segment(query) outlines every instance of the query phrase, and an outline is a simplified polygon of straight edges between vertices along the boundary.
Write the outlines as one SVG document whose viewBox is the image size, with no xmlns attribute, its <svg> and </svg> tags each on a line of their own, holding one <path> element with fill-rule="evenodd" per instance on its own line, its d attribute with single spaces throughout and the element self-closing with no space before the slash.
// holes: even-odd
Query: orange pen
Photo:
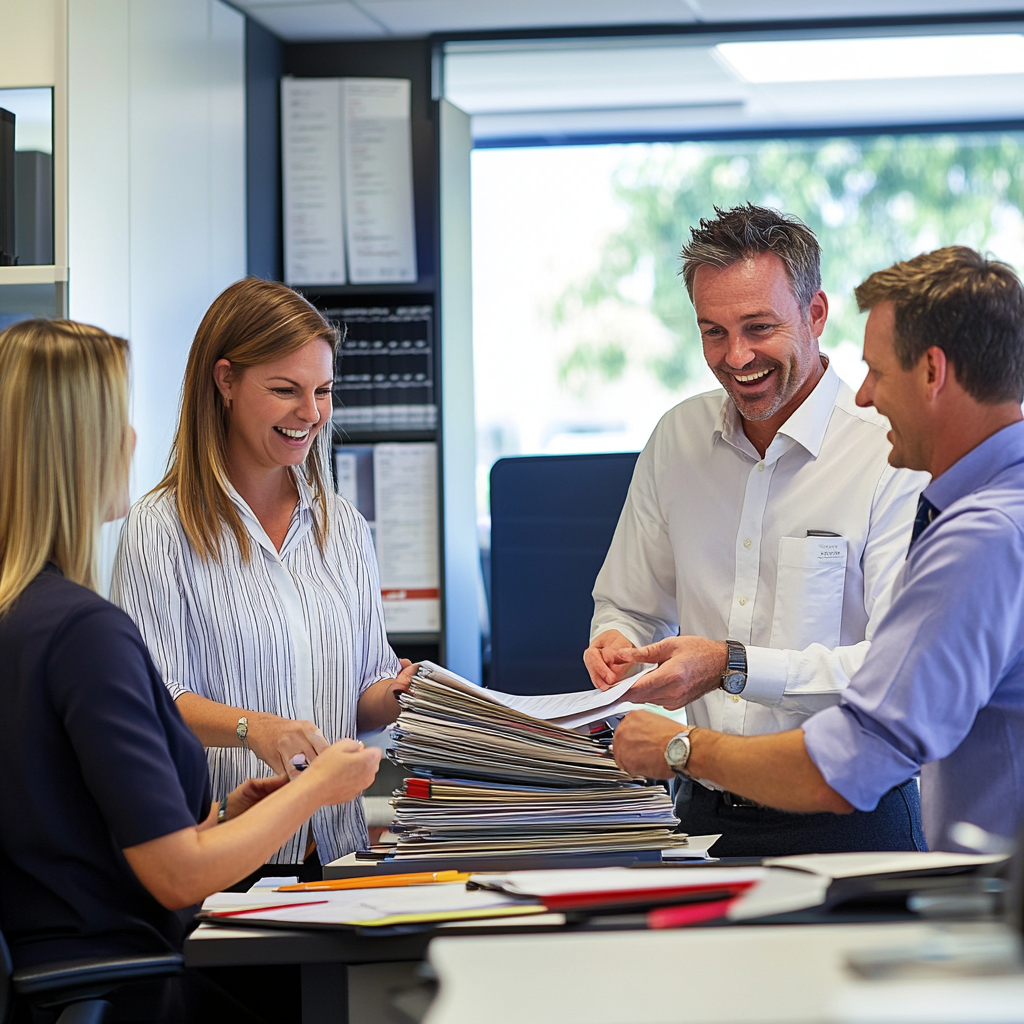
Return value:
<svg viewBox="0 0 1024 1024">
<path fill-rule="evenodd" d="M 452 870 L 435 872 L 422 872 L 338 879 L 331 879 L 281 886 L 274 891 L 283 892 L 302 892 L 335 891 L 354 889 L 411 886 L 434 883 L 467 881 L 471 873 Z"/>
</svg>

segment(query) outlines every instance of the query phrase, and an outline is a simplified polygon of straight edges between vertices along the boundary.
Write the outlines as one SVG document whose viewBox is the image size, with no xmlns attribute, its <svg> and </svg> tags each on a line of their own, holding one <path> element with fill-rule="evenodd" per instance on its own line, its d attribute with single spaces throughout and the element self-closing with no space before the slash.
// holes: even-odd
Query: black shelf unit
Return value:
<svg viewBox="0 0 1024 1024">
<path fill-rule="evenodd" d="M 411 79 L 411 118 L 413 181 L 418 279 L 415 283 L 306 286 L 296 288 L 316 306 L 337 321 L 340 309 L 432 306 L 431 326 L 434 404 L 440 405 L 438 226 L 439 194 L 435 110 L 431 95 L 432 46 L 429 40 L 403 40 L 309 43 L 285 43 L 247 17 L 247 140 L 249 272 L 268 278 L 283 280 L 283 242 L 280 140 L 280 77 L 306 78 L 377 77 Z M 440 442 L 440 428 L 391 428 L 335 423 L 334 442 L 347 446 L 394 442 Z M 442 633 L 391 633 L 392 644 L 399 656 L 444 661 Z M 441 578 L 441 603 L 444 608 L 444 582 Z"/>
</svg>

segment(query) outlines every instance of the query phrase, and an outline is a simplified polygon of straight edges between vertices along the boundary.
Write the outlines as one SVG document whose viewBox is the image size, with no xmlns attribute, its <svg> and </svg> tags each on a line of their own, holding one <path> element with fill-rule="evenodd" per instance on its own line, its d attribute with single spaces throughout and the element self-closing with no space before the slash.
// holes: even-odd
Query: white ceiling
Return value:
<svg viewBox="0 0 1024 1024">
<path fill-rule="evenodd" d="M 884 77 L 891 63 L 882 63 L 880 76 L 862 80 L 830 80 L 830 71 L 811 52 L 800 72 L 817 69 L 821 80 L 771 80 L 747 81 L 707 36 L 655 36 L 581 41 L 576 40 L 454 43 L 447 45 L 443 88 L 447 99 L 472 115 L 472 133 L 477 143 L 517 140 L 570 141 L 583 138 L 805 129 L 1024 120 L 1024 60 L 980 74 L 977 67 L 959 68 L 947 59 L 920 66 L 914 77 Z M 909 42 L 880 39 L 883 51 L 906 51 Z M 775 73 L 781 70 L 765 56 L 764 66 Z M 992 37 L 986 31 L 978 45 L 982 51 Z M 1016 26 L 1017 51 L 1024 26 Z"/>
<path fill-rule="evenodd" d="M 236 5 L 285 40 L 296 41 L 417 37 L 438 33 L 570 27 L 777 20 L 910 15 L 1024 11 L 1024 0 L 231 0 Z"/>
</svg>

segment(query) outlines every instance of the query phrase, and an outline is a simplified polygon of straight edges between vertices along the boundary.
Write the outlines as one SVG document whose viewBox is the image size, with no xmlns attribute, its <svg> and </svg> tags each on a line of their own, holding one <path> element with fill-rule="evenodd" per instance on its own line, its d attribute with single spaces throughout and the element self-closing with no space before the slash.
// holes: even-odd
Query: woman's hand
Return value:
<svg viewBox="0 0 1024 1024">
<path fill-rule="evenodd" d="M 299 774 L 293 759 L 304 760 L 311 764 L 329 745 L 319 728 L 313 722 L 287 719 L 270 713 L 248 712 L 248 731 L 246 743 L 256 756 L 273 770 L 276 775 L 294 778 Z"/>
<path fill-rule="evenodd" d="M 381 756 L 380 749 L 346 739 L 325 748 L 306 770 L 286 786 L 284 778 L 251 780 L 232 792 L 240 809 L 249 800 L 248 813 L 240 813 L 220 827 L 208 827 L 216 822 L 218 805 L 214 803 L 205 822 L 123 850 L 132 870 L 142 884 L 165 908 L 183 909 L 238 881 L 266 861 L 320 806 L 346 803 L 354 799 L 373 782 Z"/>
<path fill-rule="evenodd" d="M 366 689 L 360 697 L 357 712 L 357 726 L 360 732 L 371 732 L 388 725 L 395 721 L 400 711 L 397 694 L 408 691 L 413 676 L 419 666 L 406 659 L 400 659 L 401 671 L 395 678 L 380 680 Z"/>
<path fill-rule="evenodd" d="M 228 795 L 226 807 L 226 820 L 230 820 L 240 815 L 272 793 L 289 782 L 288 775 L 276 775 L 268 778 L 249 778 L 235 789 Z"/>
<path fill-rule="evenodd" d="M 265 778 L 249 778 L 227 796 L 225 820 L 229 820 L 240 815 L 289 781 L 286 775 L 277 775 Z M 209 816 L 197 826 L 201 831 L 219 824 L 220 802 L 213 801 Z"/>
<path fill-rule="evenodd" d="M 305 771 L 303 781 L 315 779 L 318 789 L 318 798 L 320 805 L 330 805 L 346 803 L 354 799 L 370 786 L 376 775 L 383 752 L 377 747 L 366 747 L 359 741 L 343 739 L 327 747 Z"/>
</svg>

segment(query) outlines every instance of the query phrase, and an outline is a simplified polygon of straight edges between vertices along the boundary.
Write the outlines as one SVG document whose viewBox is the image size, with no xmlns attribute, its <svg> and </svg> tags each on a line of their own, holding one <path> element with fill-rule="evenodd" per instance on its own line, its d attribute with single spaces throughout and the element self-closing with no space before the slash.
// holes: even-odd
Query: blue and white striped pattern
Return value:
<svg viewBox="0 0 1024 1024">
<path fill-rule="evenodd" d="M 321 555 L 313 533 L 312 495 L 304 480 L 297 478 L 300 498 L 279 554 L 245 501 L 235 492 L 231 496 L 253 540 L 249 564 L 243 562 L 234 536 L 225 528 L 221 562 L 203 562 L 188 543 L 170 496 L 144 498 L 132 507 L 121 535 L 110 597 L 135 620 L 173 697 L 189 692 L 232 706 L 294 718 L 311 718 L 330 742 L 356 735 L 357 701 L 364 690 L 380 679 L 394 677 L 401 667 L 386 637 L 377 567 L 368 525 L 348 502 L 333 493 L 328 496 L 329 526 L 325 553 Z M 343 806 L 322 808 L 311 821 L 321 860 L 325 862 L 366 846 L 366 827 L 360 799 Z M 272 774 L 250 751 L 239 748 L 209 748 L 208 753 L 214 795 L 219 798 L 248 777 Z M 270 860 L 283 863 L 301 862 L 307 830 L 303 828 Z"/>
</svg>

